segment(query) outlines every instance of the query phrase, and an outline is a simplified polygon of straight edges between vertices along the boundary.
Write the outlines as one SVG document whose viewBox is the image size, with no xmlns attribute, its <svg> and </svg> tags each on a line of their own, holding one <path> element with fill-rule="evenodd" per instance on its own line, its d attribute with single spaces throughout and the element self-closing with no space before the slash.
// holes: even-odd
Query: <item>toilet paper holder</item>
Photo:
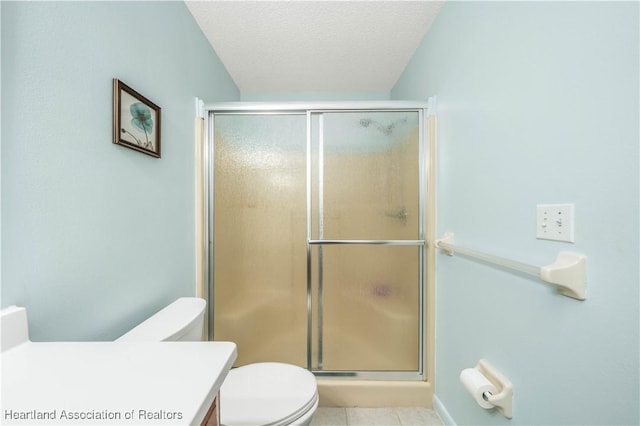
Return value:
<svg viewBox="0 0 640 426">
<path fill-rule="evenodd" d="M 498 411 L 508 419 L 512 419 L 513 391 L 513 385 L 505 376 L 493 367 L 485 360 L 481 358 L 478 362 L 475 368 L 495 386 L 498 392 L 494 395 L 489 392 L 483 392 L 483 399 L 494 406 Z"/>
</svg>

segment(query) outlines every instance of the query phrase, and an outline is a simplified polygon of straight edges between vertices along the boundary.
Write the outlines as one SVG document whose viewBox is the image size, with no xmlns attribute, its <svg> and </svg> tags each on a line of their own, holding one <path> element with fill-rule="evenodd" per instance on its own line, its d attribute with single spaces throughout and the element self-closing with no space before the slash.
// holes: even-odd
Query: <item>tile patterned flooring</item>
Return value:
<svg viewBox="0 0 640 426">
<path fill-rule="evenodd" d="M 407 408 L 403 407 L 393 408 L 345 408 L 319 407 L 316 412 L 311 422 L 311 426 L 348 426 L 354 425 L 369 426 L 379 425 L 388 426 L 441 426 L 443 424 L 438 416 L 432 409 L 422 408 Z"/>
</svg>

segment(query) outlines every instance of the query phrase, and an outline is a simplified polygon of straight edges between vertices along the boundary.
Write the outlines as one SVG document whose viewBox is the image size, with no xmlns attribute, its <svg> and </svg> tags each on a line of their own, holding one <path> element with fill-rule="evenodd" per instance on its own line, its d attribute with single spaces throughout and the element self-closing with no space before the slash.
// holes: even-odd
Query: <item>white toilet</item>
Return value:
<svg viewBox="0 0 640 426">
<path fill-rule="evenodd" d="M 312 373 L 300 367 L 283 363 L 266 362 L 246 365 L 231 370 L 223 383 L 220 393 L 220 412 L 222 426 L 282 426 L 286 425 L 299 426 L 309 425 L 318 403 L 317 383 Z M 194 341 L 201 340 L 206 303 L 204 299 L 184 297 L 177 300 L 120 337 L 115 341 Z"/>
</svg>

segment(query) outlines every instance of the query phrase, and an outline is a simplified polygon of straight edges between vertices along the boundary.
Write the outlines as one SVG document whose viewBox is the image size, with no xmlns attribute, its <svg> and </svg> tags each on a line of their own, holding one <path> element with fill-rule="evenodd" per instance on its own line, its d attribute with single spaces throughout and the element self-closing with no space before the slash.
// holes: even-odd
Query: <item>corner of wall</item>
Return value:
<svg viewBox="0 0 640 426">
<path fill-rule="evenodd" d="M 457 425 L 455 421 L 448 411 L 445 406 L 435 393 L 432 399 L 433 410 L 438 414 L 444 425 L 449 426 L 455 426 Z"/>
</svg>

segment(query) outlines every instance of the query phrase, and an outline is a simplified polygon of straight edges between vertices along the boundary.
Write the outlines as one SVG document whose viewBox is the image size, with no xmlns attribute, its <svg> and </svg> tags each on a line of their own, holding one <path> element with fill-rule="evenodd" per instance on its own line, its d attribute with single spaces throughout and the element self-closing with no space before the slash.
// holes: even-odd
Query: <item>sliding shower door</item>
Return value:
<svg viewBox="0 0 640 426">
<path fill-rule="evenodd" d="M 421 370 L 422 265 L 424 242 L 422 225 L 421 174 L 420 113 L 416 111 L 359 112 L 320 112 L 312 114 L 311 165 L 310 191 L 311 208 L 309 261 L 311 272 L 314 317 L 311 325 L 312 369 L 320 374 L 341 375 L 350 372 L 416 372 Z"/>
<path fill-rule="evenodd" d="M 216 114 L 214 119 L 213 264 L 213 335 L 215 339 L 236 342 L 238 350 L 237 366 L 260 361 L 281 361 L 306 367 L 307 304 L 305 227 L 306 223 L 306 115 Z"/>
<path fill-rule="evenodd" d="M 423 375 L 424 228 L 423 112 L 422 108 L 395 110 L 343 110 L 215 111 L 210 115 L 213 168 L 211 285 L 212 339 L 236 341 L 239 355 L 236 365 L 265 361 L 289 362 L 308 368 L 318 375 L 355 376 L 366 378 L 417 379 Z"/>
</svg>

